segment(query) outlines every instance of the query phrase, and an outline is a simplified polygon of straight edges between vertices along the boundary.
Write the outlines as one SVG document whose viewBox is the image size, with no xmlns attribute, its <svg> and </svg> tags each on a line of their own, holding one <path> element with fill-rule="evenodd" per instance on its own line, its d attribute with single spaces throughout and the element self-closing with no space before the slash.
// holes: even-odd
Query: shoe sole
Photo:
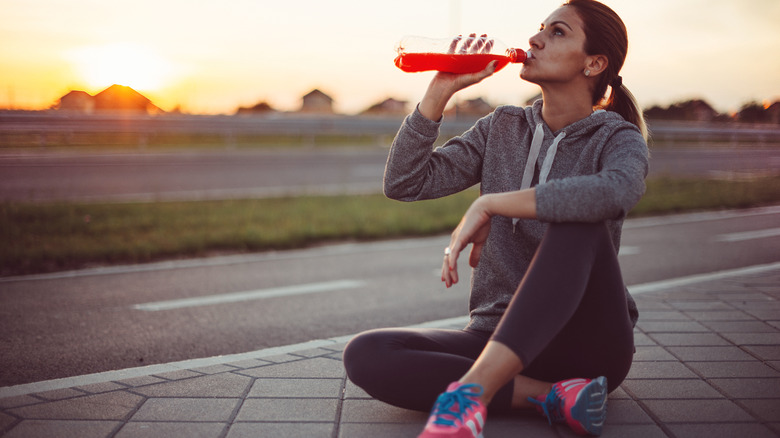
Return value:
<svg viewBox="0 0 780 438">
<path fill-rule="evenodd" d="M 600 435 L 606 418 L 607 406 L 607 380 L 604 376 L 593 380 L 584 387 L 579 393 L 574 405 L 571 410 L 571 418 L 577 422 L 579 427 L 573 427 L 576 431 L 593 435 Z"/>
</svg>

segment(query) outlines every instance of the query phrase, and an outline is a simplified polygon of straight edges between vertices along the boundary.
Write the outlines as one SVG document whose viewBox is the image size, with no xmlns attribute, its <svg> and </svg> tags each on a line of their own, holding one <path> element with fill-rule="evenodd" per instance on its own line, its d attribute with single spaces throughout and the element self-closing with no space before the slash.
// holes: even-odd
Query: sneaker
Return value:
<svg viewBox="0 0 780 438">
<path fill-rule="evenodd" d="M 440 394 L 432 410 L 425 428 L 418 438 L 456 437 L 461 438 L 483 438 L 482 432 L 486 416 L 486 408 L 478 398 L 483 392 L 482 386 L 477 384 L 462 384 L 454 382 L 449 385 L 446 392 Z"/>
<path fill-rule="evenodd" d="M 528 400 L 538 405 L 537 409 L 547 417 L 549 422 L 564 422 L 578 434 L 600 435 L 606 418 L 607 390 L 607 380 L 604 376 L 592 380 L 580 378 L 567 380 L 555 383 L 547 396 L 540 396 L 535 399 L 530 397 Z"/>
</svg>

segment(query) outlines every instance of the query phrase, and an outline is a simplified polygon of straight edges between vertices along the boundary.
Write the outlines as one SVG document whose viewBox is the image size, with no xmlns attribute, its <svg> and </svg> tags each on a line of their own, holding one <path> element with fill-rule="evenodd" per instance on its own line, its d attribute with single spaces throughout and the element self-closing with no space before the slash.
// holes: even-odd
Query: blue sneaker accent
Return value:
<svg viewBox="0 0 780 438">
<path fill-rule="evenodd" d="M 571 379 L 554 384 L 549 394 L 544 399 L 538 398 L 529 398 L 528 400 L 537 405 L 542 413 L 548 418 L 548 422 L 566 422 L 576 433 L 583 434 L 600 435 L 606 418 L 607 392 L 607 380 L 604 376 L 592 380 L 584 379 Z"/>
<path fill-rule="evenodd" d="M 529 396 L 527 400 L 535 404 L 540 408 L 542 413 L 546 416 L 550 425 L 554 422 L 558 423 L 566 421 L 560 409 L 562 400 L 559 392 L 553 389 L 548 394 L 544 400 L 540 400 Z"/>
<path fill-rule="evenodd" d="M 423 431 L 417 438 L 481 438 L 487 412 L 485 407 L 478 397 L 484 393 L 483 386 L 476 384 L 466 384 L 462 385 L 458 382 L 452 382 L 444 393 L 440 394 L 432 409 L 430 416 Z"/>
<path fill-rule="evenodd" d="M 484 390 L 482 386 L 478 384 L 466 384 L 458 387 L 457 389 L 440 394 L 430 414 L 435 417 L 434 424 L 448 426 L 456 426 L 456 420 L 461 424 L 470 407 L 476 407 L 480 403 L 474 399 L 482 394 Z M 476 391 L 471 390 L 476 387 Z"/>
</svg>

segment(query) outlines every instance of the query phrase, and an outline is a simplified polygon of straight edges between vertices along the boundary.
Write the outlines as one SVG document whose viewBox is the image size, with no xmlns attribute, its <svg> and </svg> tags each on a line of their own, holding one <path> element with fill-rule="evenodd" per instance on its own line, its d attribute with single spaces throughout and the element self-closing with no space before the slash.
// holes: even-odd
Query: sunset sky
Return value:
<svg viewBox="0 0 780 438">
<path fill-rule="evenodd" d="M 561 0 L 509 1 L 485 0 L 399 0 L 387 1 L 341 0 L 320 1 L 306 0 L 272 1 L 261 0 L 0 0 L 0 108 L 36 109 L 49 107 L 72 88 L 95 94 L 113 83 L 132 86 L 167 111 L 179 105 L 184 112 L 233 114 L 237 108 L 265 101 L 281 111 L 300 108 L 301 96 L 316 87 L 333 97 L 338 112 L 355 113 L 388 97 L 417 102 L 433 73 L 404 74 L 393 65 L 395 43 L 406 34 L 442 37 L 471 32 L 486 33 L 516 47 L 528 48 L 528 39 Z M 622 72 L 625 83 L 644 107 L 703 97 L 719 111 L 736 111 L 744 102 L 780 100 L 780 0 L 607 0 L 625 22 L 629 31 L 629 56 Z M 461 98 L 484 97 L 491 104 L 521 104 L 536 92 L 536 87 L 517 78 L 520 66 L 509 66 L 479 85 L 463 92 Z"/>
</svg>

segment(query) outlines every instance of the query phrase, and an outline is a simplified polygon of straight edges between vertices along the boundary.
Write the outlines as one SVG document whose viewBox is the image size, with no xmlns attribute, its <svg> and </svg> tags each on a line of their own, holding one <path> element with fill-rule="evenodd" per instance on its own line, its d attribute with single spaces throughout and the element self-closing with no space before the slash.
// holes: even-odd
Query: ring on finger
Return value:
<svg viewBox="0 0 780 438">
<path fill-rule="evenodd" d="M 450 247 L 446 247 L 444 250 L 444 254 L 445 256 L 449 256 L 451 252 L 451 251 Z"/>
</svg>

